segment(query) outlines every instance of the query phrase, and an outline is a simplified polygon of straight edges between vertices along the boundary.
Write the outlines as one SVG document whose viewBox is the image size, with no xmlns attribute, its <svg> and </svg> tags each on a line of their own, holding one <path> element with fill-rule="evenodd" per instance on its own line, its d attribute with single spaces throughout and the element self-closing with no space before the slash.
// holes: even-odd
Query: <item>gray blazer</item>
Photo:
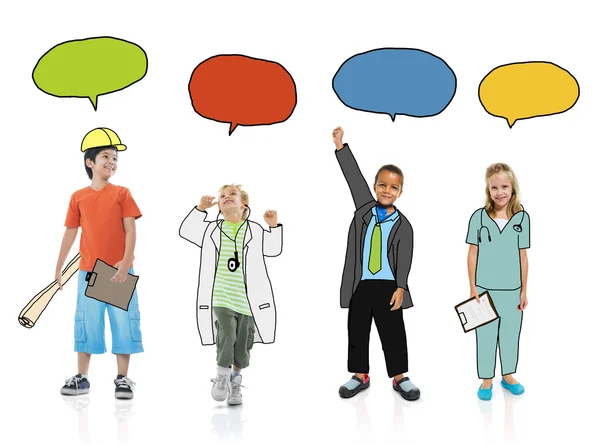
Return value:
<svg viewBox="0 0 600 445">
<path fill-rule="evenodd" d="M 344 144 L 343 148 L 336 151 L 336 156 L 351 192 L 356 209 L 349 231 L 346 255 L 342 278 L 340 303 L 342 308 L 349 308 L 350 300 L 357 288 L 362 276 L 363 249 L 367 228 L 372 217 L 372 208 L 377 204 L 373 197 L 369 188 L 348 145 Z M 402 213 L 398 212 L 400 216 L 394 224 L 388 239 L 388 259 L 398 287 L 404 288 L 402 308 L 406 309 L 412 307 L 413 303 L 407 283 L 408 275 L 411 267 L 413 248 L 413 230 L 409 222 Z"/>
</svg>

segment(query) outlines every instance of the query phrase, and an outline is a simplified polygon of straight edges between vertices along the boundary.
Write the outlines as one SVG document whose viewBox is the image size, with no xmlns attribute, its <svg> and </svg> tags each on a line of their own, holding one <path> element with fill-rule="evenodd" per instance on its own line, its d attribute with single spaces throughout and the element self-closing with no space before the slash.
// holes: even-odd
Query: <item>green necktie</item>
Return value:
<svg viewBox="0 0 600 445">
<path fill-rule="evenodd" d="M 371 273 L 375 274 L 381 270 L 381 231 L 380 224 L 376 223 L 372 233 L 370 250 L 369 263 L 368 268 Z"/>
</svg>

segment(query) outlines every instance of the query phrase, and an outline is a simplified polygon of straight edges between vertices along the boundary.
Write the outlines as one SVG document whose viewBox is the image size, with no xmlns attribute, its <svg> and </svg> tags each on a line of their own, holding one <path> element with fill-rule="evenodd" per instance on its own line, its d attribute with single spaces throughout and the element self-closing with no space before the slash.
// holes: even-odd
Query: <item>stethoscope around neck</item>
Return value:
<svg viewBox="0 0 600 445">
<path fill-rule="evenodd" d="M 248 210 L 248 214 L 246 218 L 242 224 L 238 228 L 235 234 L 233 239 L 223 231 L 221 227 L 224 220 L 217 220 L 217 226 L 221 232 L 221 233 L 234 242 L 234 257 L 227 259 L 227 267 L 229 271 L 233 273 L 238 269 L 240 265 L 238 252 L 237 247 L 237 236 L 243 225 L 245 224 L 247 225 L 251 210 L 250 210 L 249 206 L 245 206 Z M 220 209 L 218 213 L 222 213 Z"/>
<path fill-rule="evenodd" d="M 488 241 L 490 242 L 492 241 L 490 232 L 488 227 L 483 224 L 483 213 L 485 212 L 485 208 L 482 208 L 480 214 L 480 228 L 477 232 L 478 243 L 481 243 L 481 233 L 484 228 L 487 232 L 488 236 Z M 522 213 L 521 219 L 518 224 L 514 224 L 512 227 L 516 232 L 521 233 L 522 231 L 522 225 L 525 213 L 523 205 L 521 211 Z"/>
</svg>

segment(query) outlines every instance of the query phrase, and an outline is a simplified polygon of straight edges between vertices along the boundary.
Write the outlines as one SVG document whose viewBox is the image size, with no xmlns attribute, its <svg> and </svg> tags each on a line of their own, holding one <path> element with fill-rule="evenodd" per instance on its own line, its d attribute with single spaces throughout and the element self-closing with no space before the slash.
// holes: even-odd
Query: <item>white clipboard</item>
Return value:
<svg viewBox="0 0 600 445">
<path fill-rule="evenodd" d="M 480 300 L 479 304 L 474 296 L 473 297 L 455 306 L 455 309 L 459 318 L 465 333 L 491 322 L 499 318 L 491 297 L 487 291 L 486 291 L 479 295 Z"/>
</svg>

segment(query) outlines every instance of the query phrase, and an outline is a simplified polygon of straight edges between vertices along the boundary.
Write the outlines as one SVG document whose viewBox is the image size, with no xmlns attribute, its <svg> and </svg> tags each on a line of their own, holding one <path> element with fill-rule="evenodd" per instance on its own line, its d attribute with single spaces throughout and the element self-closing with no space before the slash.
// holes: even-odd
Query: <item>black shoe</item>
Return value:
<svg viewBox="0 0 600 445">
<path fill-rule="evenodd" d="M 350 398 L 354 396 L 359 392 L 364 389 L 368 388 L 370 385 L 370 380 L 369 376 L 365 373 L 363 380 L 362 380 L 355 376 L 352 376 L 351 381 L 353 380 L 360 382 L 360 384 L 353 389 L 350 389 L 343 384 L 339 389 L 339 395 L 343 398 Z"/>
<path fill-rule="evenodd" d="M 81 374 L 76 374 L 76 375 L 65 381 L 65 385 L 61 388 L 60 393 L 64 395 L 78 395 L 85 394 L 89 393 L 90 385 L 89 381 L 81 376 Z"/>
<path fill-rule="evenodd" d="M 114 381 L 116 386 L 115 393 L 115 397 L 118 399 L 133 399 L 133 387 L 135 383 L 127 377 L 119 374 Z"/>
<path fill-rule="evenodd" d="M 400 384 L 405 381 L 409 381 L 409 377 L 403 377 L 400 381 L 396 382 L 395 378 L 393 378 L 393 389 L 399 392 L 404 399 L 410 401 L 414 401 L 420 398 L 420 391 L 413 383 L 413 388 L 408 391 L 406 391 L 402 388 Z"/>
</svg>

